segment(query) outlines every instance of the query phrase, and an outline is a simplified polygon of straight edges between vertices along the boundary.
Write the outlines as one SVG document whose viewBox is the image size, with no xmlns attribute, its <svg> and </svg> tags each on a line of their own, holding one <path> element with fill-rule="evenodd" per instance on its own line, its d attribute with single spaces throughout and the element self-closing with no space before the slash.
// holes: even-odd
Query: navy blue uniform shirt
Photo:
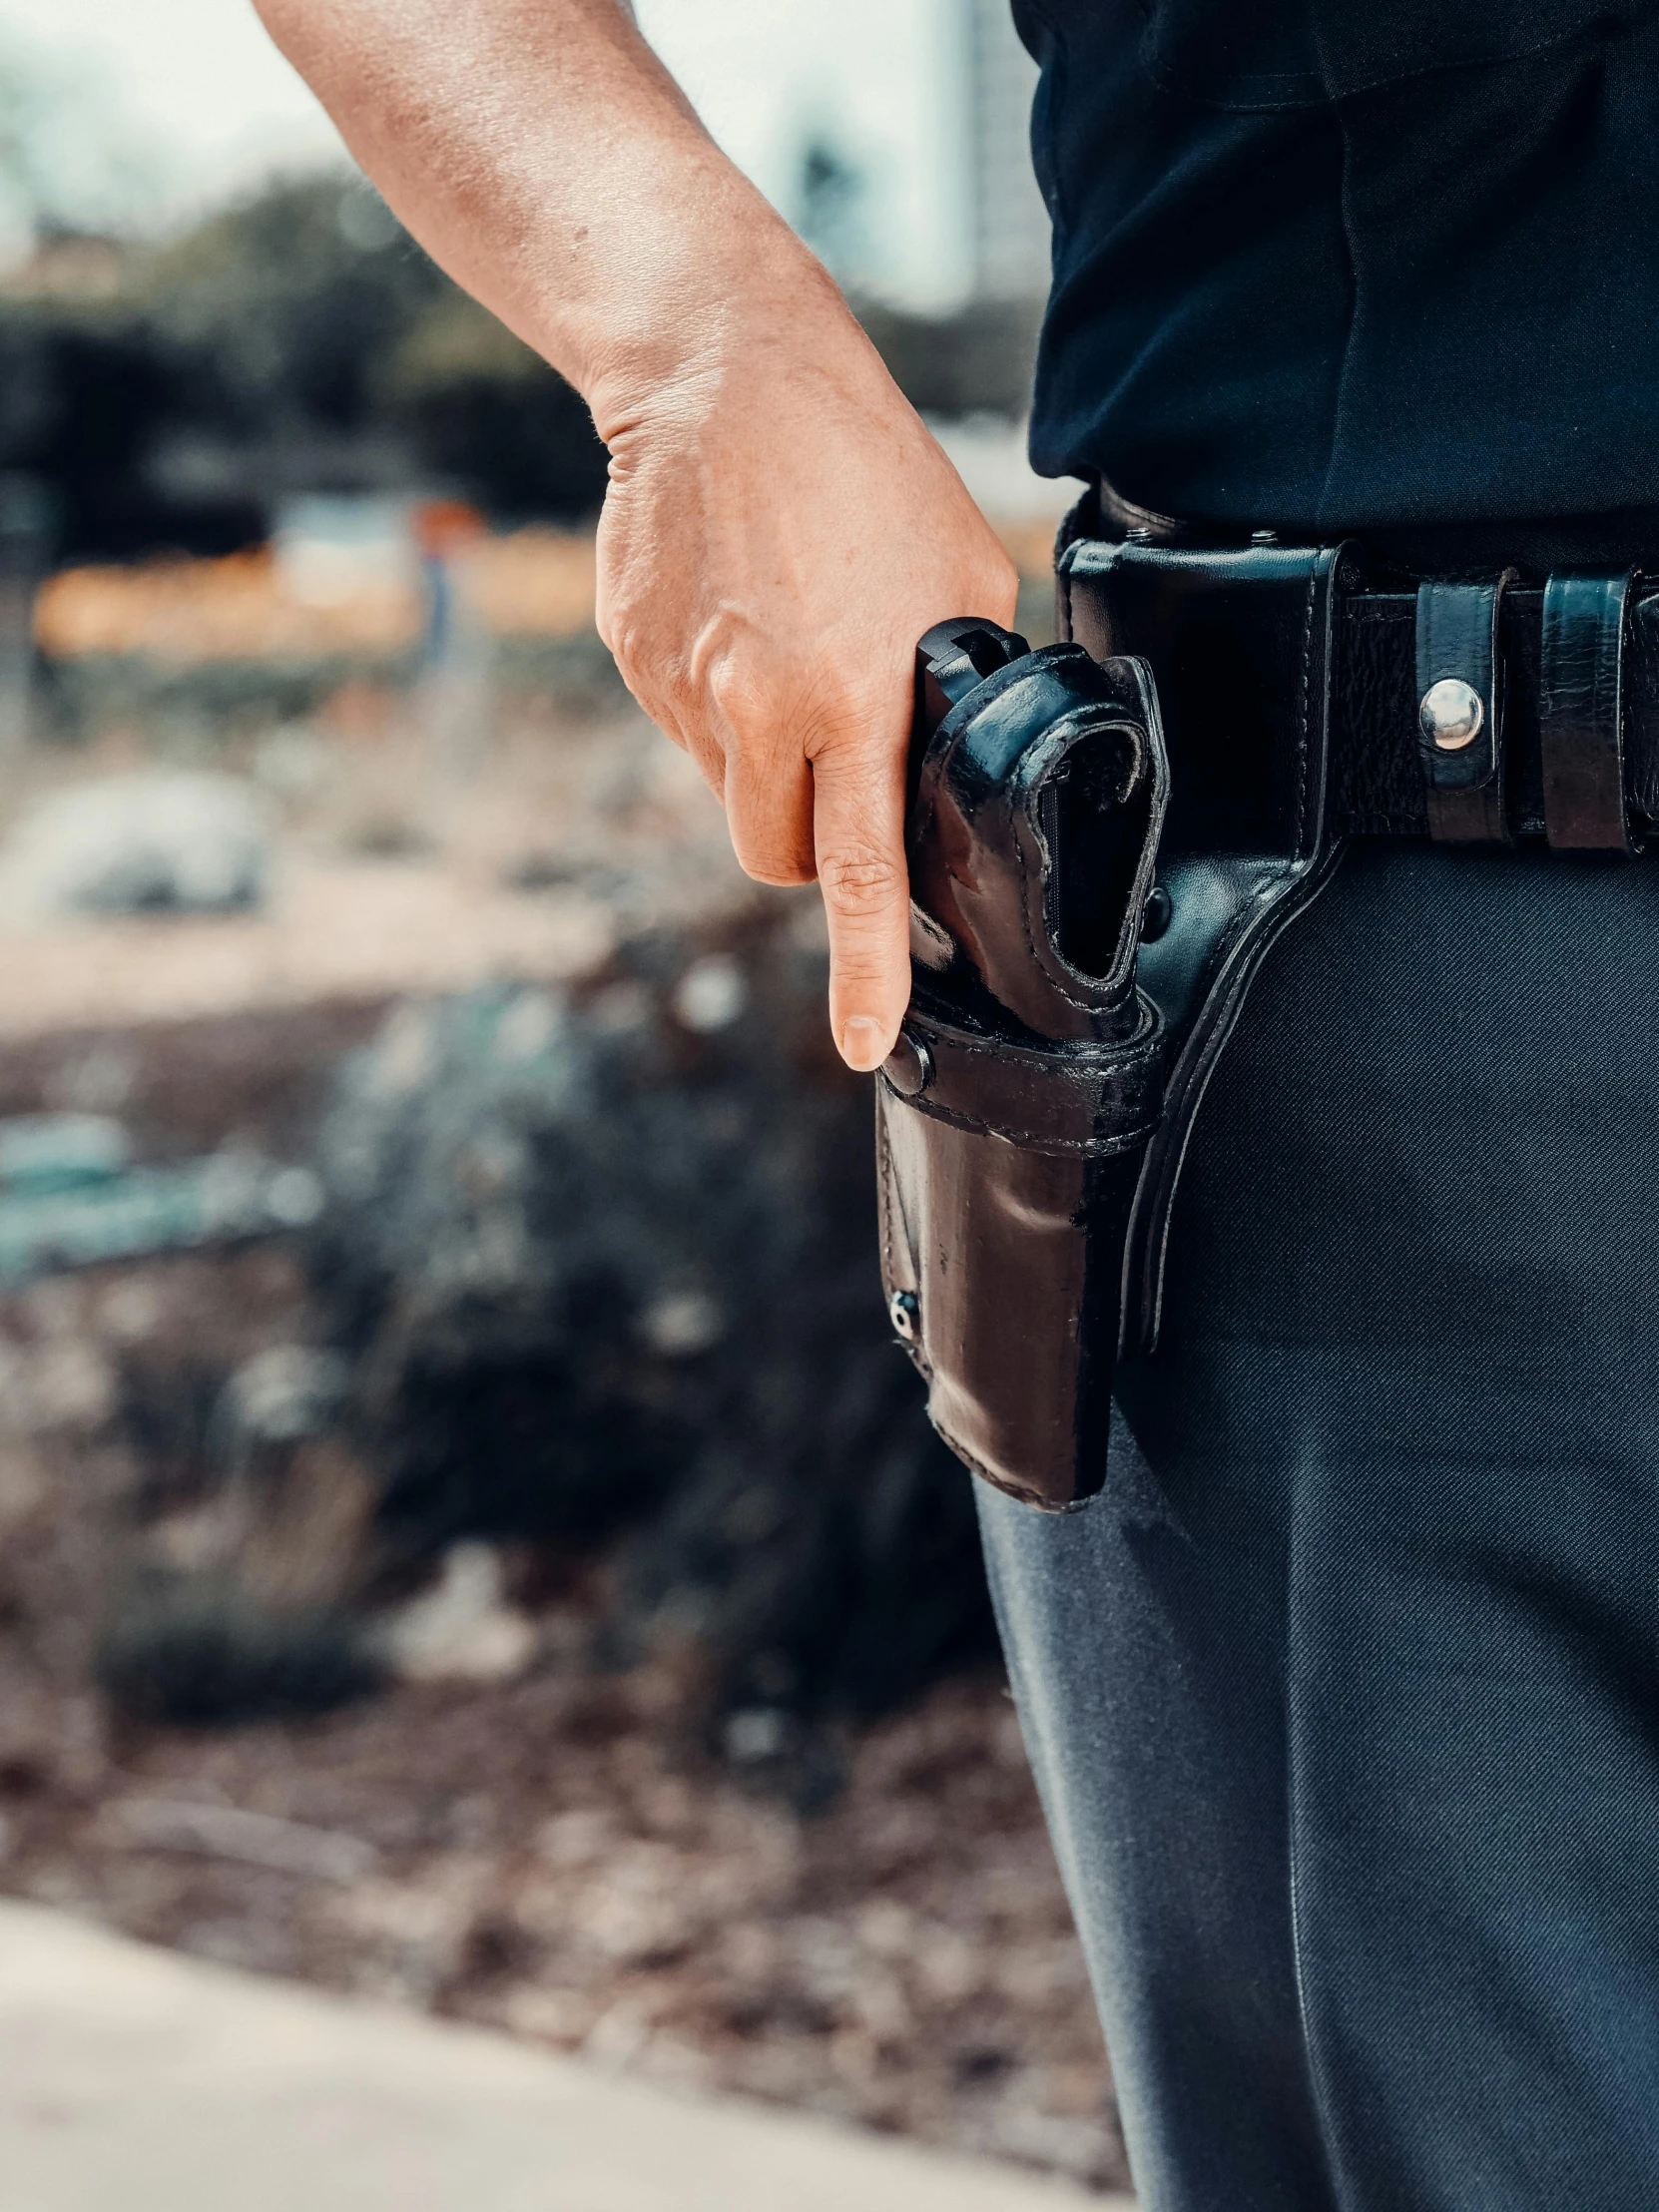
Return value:
<svg viewBox="0 0 1659 2212">
<path fill-rule="evenodd" d="M 1101 475 L 1142 505 L 1231 527 L 1270 524 L 1305 534 L 1514 517 L 1606 516 L 1659 505 L 1659 0 L 1014 0 L 1022 34 L 1043 68 L 1033 127 L 1038 173 L 1055 225 L 1054 290 L 1039 363 L 1032 455 L 1045 472 Z"/>
</svg>

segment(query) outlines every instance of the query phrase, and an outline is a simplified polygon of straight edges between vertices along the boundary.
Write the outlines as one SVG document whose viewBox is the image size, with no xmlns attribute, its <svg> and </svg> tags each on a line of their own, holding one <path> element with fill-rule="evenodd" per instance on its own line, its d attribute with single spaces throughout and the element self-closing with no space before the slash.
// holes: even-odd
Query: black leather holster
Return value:
<svg viewBox="0 0 1659 2212">
<path fill-rule="evenodd" d="M 1250 547 L 1222 553 L 1082 538 L 1067 549 L 1060 570 L 1061 644 L 1035 652 L 983 622 L 944 624 L 921 643 L 909 825 L 913 989 L 901 1039 L 877 1080 L 883 1280 L 895 1329 L 928 1382 L 930 1415 L 943 1438 L 985 1480 L 1039 1507 L 1067 1509 L 1104 1482 L 1112 1374 L 1119 1351 L 1156 1342 L 1169 1218 L 1183 1156 L 1207 1082 L 1268 946 L 1327 880 L 1339 848 L 1327 808 L 1334 621 L 1345 550 Z"/>
</svg>

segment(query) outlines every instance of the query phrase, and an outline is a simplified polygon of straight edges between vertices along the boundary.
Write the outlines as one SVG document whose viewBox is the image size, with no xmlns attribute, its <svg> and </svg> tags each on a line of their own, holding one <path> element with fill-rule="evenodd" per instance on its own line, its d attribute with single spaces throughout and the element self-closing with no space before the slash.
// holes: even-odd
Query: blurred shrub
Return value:
<svg viewBox="0 0 1659 2212">
<path fill-rule="evenodd" d="M 57 548 L 64 556 L 124 558 L 162 544 L 208 553 L 230 552 L 264 534 L 265 507 L 245 489 L 230 486 L 198 496 L 158 485 L 153 470 L 158 447 L 174 424 L 189 418 L 189 394 L 167 352 L 137 314 L 113 308 L 0 298 L 0 466 L 40 479 L 52 494 Z"/>
<path fill-rule="evenodd" d="M 310 1245 L 330 1345 L 352 1364 L 349 1447 L 382 1483 L 382 1520 L 425 1554 L 467 1533 L 533 1535 L 566 1547 L 621 1542 L 613 1633 L 623 1653 L 662 1632 L 695 1639 L 713 1657 L 720 1710 L 767 1710 L 796 1719 L 879 1712 L 992 1643 L 969 1478 L 927 1427 L 918 1382 L 888 1331 L 873 1252 L 874 1189 L 868 1084 L 846 1075 L 823 1038 L 824 955 L 793 943 L 784 903 L 716 936 L 646 935 L 625 945 L 610 973 L 576 999 L 518 987 L 406 1010 L 342 1073 L 315 1162 L 328 1196 Z"/>
<path fill-rule="evenodd" d="M 1036 298 L 978 301 L 945 318 L 908 314 L 887 304 L 861 304 L 858 317 L 900 389 L 921 413 L 949 417 L 989 414 L 1021 419 L 1029 410 L 1037 343 L 1044 302 Z"/>
<path fill-rule="evenodd" d="M 371 1691 L 379 1679 L 356 1620 L 326 1608 L 299 1610 L 261 1606 L 241 1582 L 175 1578 L 150 1573 L 123 1591 L 100 1640 L 96 1663 L 100 1685 L 118 1709 L 131 1717 L 206 1728 L 326 1711 Z"/>
<path fill-rule="evenodd" d="M 568 383 L 484 309 L 454 286 L 447 285 L 416 315 L 379 372 L 376 389 L 389 419 L 403 427 L 428 470 L 470 489 L 498 520 L 579 519 L 595 513 L 604 496 L 607 460 L 585 403 Z"/>
</svg>

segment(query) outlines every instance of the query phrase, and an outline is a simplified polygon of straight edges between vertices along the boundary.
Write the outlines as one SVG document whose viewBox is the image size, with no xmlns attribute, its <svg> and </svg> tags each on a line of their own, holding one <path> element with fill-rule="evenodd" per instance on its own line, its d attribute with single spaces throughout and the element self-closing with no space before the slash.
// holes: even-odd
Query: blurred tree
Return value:
<svg viewBox="0 0 1659 2212">
<path fill-rule="evenodd" d="M 456 288 L 410 241 L 367 185 L 329 177 L 279 183 L 161 245 L 67 258 L 55 234 L 0 286 L 0 467 L 43 475 L 59 495 L 67 557 L 125 557 L 154 546 L 216 552 L 259 539 L 276 498 L 303 490 L 450 488 L 504 519 L 576 520 L 595 512 L 604 492 L 606 457 L 584 405 L 559 376 Z"/>
<path fill-rule="evenodd" d="M 0 60 L 0 190 L 33 197 L 36 251 L 0 282 L 0 470 L 36 473 L 57 494 L 64 558 L 125 558 L 155 547 L 219 553 L 260 539 L 276 499 L 294 492 L 413 489 L 456 493 L 498 520 L 580 521 L 596 513 L 605 489 L 606 456 L 583 402 L 558 374 L 452 283 L 410 240 L 366 183 L 339 176 L 280 182 L 158 246 L 70 230 L 42 213 L 51 167 L 31 136 L 29 101 L 9 86 Z M 903 389 L 930 413 L 1022 412 L 1029 384 L 1036 306 L 991 302 L 938 322 L 867 304 L 859 311 Z M 863 193 L 858 175 L 825 145 L 807 158 L 802 224 L 839 258 L 850 252 Z"/>
<path fill-rule="evenodd" d="M 125 305 L 145 323 L 154 343 L 192 378 L 191 414 L 197 422 L 265 438 L 361 429 L 374 421 L 376 368 L 447 280 L 412 245 L 366 187 L 333 179 L 280 182 L 144 256 L 135 266 Z"/>
<path fill-rule="evenodd" d="M 818 131 L 808 137 L 802 151 L 796 199 L 795 229 L 844 287 L 857 288 L 870 275 L 870 242 L 866 220 L 869 186 L 863 170 L 826 132 Z"/>
<path fill-rule="evenodd" d="M 376 388 L 387 419 L 404 427 L 429 469 L 469 488 L 501 519 L 580 518 L 595 513 L 605 493 L 607 458 L 584 401 L 548 364 L 460 289 L 445 283 L 416 314 L 378 373 Z"/>
<path fill-rule="evenodd" d="M 359 470 L 379 480 L 387 468 L 454 488 L 506 520 L 535 515 L 571 521 L 594 512 L 603 496 L 606 459 L 585 406 L 556 372 L 450 281 L 410 240 L 368 186 L 329 178 L 280 185 L 213 219 L 149 260 L 141 290 L 150 327 L 186 372 L 207 370 L 192 409 L 195 424 L 290 448 L 289 464 L 314 482 Z M 362 440 L 354 459 L 340 439 Z"/>
</svg>

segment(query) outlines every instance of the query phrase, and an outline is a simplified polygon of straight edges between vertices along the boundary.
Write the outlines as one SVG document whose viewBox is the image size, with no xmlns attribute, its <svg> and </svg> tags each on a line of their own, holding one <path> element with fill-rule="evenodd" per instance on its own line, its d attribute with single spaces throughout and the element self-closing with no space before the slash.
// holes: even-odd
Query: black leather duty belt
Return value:
<svg viewBox="0 0 1659 2212">
<path fill-rule="evenodd" d="M 1557 575 L 1540 584 L 1504 574 L 1406 585 L 1372 581 L 1361 547 L 1203 549 L 1083 538 L 1066 548 L 1060 565 L 1061 629 L 1099 655 L 1138 653 L 1153 667 L 1162 701 L 1176 792 L 1165 849 L 1209 853 L 1303 845 L 1353 835 L 1408 835 L 1465 845 L 1535 839 L 1568 851 L 1639 852 L 1659 825 L 1659 585 L 1632 571 Z M 1318 828 L 1286 786 L 1313 749 L 1322 767 Z"/>
</svg>

